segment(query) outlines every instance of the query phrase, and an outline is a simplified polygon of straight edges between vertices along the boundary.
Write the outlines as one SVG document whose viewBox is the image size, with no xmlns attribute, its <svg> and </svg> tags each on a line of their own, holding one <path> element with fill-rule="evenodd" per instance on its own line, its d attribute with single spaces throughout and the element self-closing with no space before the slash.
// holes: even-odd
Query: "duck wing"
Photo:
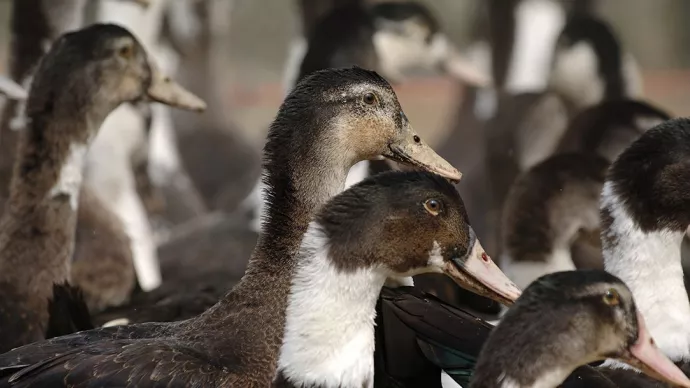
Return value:
<svg viewBox="0 0 690 388">
<path fill-rule="evenodd" d="M 54 357 L 64 355 L 95 344 L 111 341 L 156 338 L 169 336 L 173 329 L 172 324 L 158 323 L 150 323 L 133 326 L 116 326 L 83 331 L 47 340 L 43 340 L 13 349 L 0 355 L 0 381 L 26 367 Z"/>
<path fill-rule="evenodd" d="M 38 386 L 63 387 L 103 387 L 107 386 L 130 387 L 144 386 L 151 387 L 193 387 L 213 386 L 230 378 L 230 372 L 215 364 L 204 354 L 181 342 L 167 339 L 123 340 L 101 341 L 87 346 L 74 349 L 60 355 L 48 358 L 24 367 L 9 375 L 4 373 L 0 380 L 0 388 L 9 387 L 33 387 Z"/>
<path fill-rule="evenodd" d="M 95 328 L 91 320 L 91 317 L 82 292 L 80 288 L 65 284 L 54 284 L 53 289 L 53 297 L 48 304 L 49 316 L 48 325 L 46 331 L 46 339 L 57 337 Z"/>
<path fill-rule="evenodd" d="M 432 295 L 424 293 L 413 287 L 401 287 L 393 289 L 384 287 L 381 293 L 382 308 L 391 310 L 399 320 L 413 332 L 416 338 L 417 349 L 423 357 L 438 368 L 442 369 L 459 384 L 467 386 L 479 353 L 493 326 L 471 314 L 447 304 Z"/>
</svg>

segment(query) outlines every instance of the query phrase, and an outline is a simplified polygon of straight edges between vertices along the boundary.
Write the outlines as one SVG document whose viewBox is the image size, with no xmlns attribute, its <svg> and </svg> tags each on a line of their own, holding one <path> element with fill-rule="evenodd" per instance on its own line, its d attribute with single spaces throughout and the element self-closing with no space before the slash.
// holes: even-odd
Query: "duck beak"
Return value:
<svg viewBox="0 0 690 388">
<path fill-rule="evenodd" d="M 454 258 L 444 264 L 444 272 L 449 276 L 460 286 L 479 295 L 486 297 L 510 307 L 521 294 L 521 290 L 511 281 L 507 277 L 498 267 L 485 252 L 476 236 L 470 227 L 470 239 L 473 243 L 469 254 L 463 258 Z"/>
<path fill-rule="evenodd" d="M 149 65 L 151 72 L 151 83 L 147 92 L 149 98 L 154 101 L 183 109 L 201 112 L 205 110 L 207 106 L 204 101 L 178 84 L 169 77 L 163 75 L 159 68 L 153 60 L 149 57 Z"/>
<path fill-rule="evenodd" d="M 0 75 L 0 94 L 4 94 L 6 96 L 10 99 L 15 100 L 25 100 L 28 96 L 27 92 L 19 85 L 10 79 Z"/>
<path fill-rule="evenodd" d="M 449 40 L 445 34 L 437 33 L 432 39 L 430 46 L 431 56 L 444 72 L 449 75 L 468 85 L 476 87 L 486 87 L 491 86 L 491 77 L 470 60 L 461 54 L 454 44 Z"/>
<path fill-rule="evenodd" d="M 401 135 L 388 145 L 388 149 L 381 155 L 387 158 L 400 163 L 423 169 L 441 176 L 452 181 L 456 182 L 460 181 L 462 174 L 448 162 L 440 156 L 418 136 L 408 123 Z"/>
<path fill-rule="evenodd" d="M 638 311 L 637 315 L 638 329 L 638 339 L 633 345 L 629 347 L 626 354 L 617 358 L 639 369 L 649 376 L 672 385 L 682 387 L 690 387 L 690 381 L 680 369 L 670 360 L 665 356 L 655 344 L 647 328 L 642 316 Z"/>
<path fill-rule="evenodd" d="M 451 50 L 448 55 L 442 63 L 442 68 L 446 73 L 464 83 L 467 85 L 480 88 L 490 87 L 492 84 L 491 78 L 458 52 L 455 50 Z"/>
</svg>

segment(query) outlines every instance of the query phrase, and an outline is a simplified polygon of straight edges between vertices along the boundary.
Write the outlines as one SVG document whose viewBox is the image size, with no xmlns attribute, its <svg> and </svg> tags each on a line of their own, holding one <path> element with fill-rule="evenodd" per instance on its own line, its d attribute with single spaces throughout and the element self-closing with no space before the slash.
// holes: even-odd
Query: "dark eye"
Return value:
<svg viewBox="0 0 690 388">
<path fill-rule="evenodd" d="M 427 199 L 423 204 L 426 211 L 431 214 L 435 216 L 439 214 L 441 212 L 442 208 L 441 203 L 439 200 L 435 199 Z"/>
<path fill-rule="evenodd" d="M 620 304 L 620 297 L 617 291 L 614 288 L 607 290 L 604 295 L 603 298 L 604 303 L 610 306 L 616 306 Z"/>
<path fill-rule="evenodd" d="M 368 105 L 373 105 L 377 103 L 378 101 L 378 99 L 374 93 L 368 92 L 370 93 L 366 93 L 363 97 L 363 101 Z"/>
<path fill-rule="evenodd" d="M 118 49 L 118 55 L 126 59 L 128 59 L 132 57 L 134 50 L 132 45 L 126 44 L 128 45 L 123 46 Z"/>
</svg>

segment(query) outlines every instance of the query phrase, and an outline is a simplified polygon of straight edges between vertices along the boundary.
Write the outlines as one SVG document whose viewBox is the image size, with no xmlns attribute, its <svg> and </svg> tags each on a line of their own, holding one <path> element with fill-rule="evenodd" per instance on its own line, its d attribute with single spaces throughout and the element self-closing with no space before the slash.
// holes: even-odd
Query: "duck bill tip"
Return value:
<svg viewBox="0 0 690 388">
<path fill-rule="evenodd" d="M 410 165 L 416 168 L 420 168 L 438 175 L 456 183 L 460 181 L 462 177 L 462 173 L 452 166 L 452 165 L 439 155 L 430 147 L 420 140 L 413 143 L 402 141 L 390 146 L 391 154 L 386 156 L 395 161 Z"/>
<path fill-rule="evenodd" d="M 491 77 L 483 72 L 480 68 L 469 60 L 453 50 L 447 57 L 443 63 L 442 67 L 446 74 L 469 86 L 480 88 L 484 88 L 491 87 L 493 83 Z"/>
<path fill-rule="evenodd" d="M 680 387 L 690 387 L 690 379 L 669 359 L 661 351 L 655 344 L 647 328 L 642 316 L 638 311 L 637 315 L 638 327 L 638 339 L 633 345 L 629 347 L 627 354 L 618 359 L 639 369 L 644 373 L 658 380 Z"/>
<path fill-rule="evenodd" d="M 510 306 L 521 296 L 521 291 L 498 267 L 485 252 L 478 240 L 476 240 L 468 256 L 464 259 L 451 260 L 446 266 L 445 272 L 461 286 L 477 294 L 491 299 L 506 306 Z"/>
<path fill-rule="evenodd" d="M 14 100 L 24 100 L 28 98 L 28 94 L 26 90 L 21 86 L 10 79 L 0 75 L 0 95 L 4 95 L 8 98 Z"/>
<path fill-rule="evenodd" d="M 164 75 L 153 60 L 149 58 L 149 64 L 151 71 L 151 83 L 147 91 L 148 98 L 154 101 L 167 105 L 191 111 L 202 112 L 206 110 L 207 106 L 206 102 L 189 91 L 170 78 Z"/>
</svg>

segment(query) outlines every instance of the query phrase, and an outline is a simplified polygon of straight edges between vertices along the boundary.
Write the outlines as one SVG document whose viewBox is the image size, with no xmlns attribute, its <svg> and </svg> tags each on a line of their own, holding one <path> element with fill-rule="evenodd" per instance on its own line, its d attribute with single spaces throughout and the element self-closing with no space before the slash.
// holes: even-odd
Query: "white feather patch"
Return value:
<svg viewBox="0 0 690 388">
<path fill-rule="evenodd" d="M 293 278 L 287 310 L 285 332 L 279 360 L 279 368 L 287 379 L 298 385 L 332 388 L 343 387 L 373 387 L 374 359 L 373 361 L 375 304 L 386 277 L 385 272 L 370 268 L 351 271 L 341 271 L 334 267 L 329 257 L 329 243 L 317 222 L 312 222 L 302 242 L 298 267 Z"/>
<path fill-rule="evenodd" d="M 621 200 L 614 191 L 611 182 L 607 182 L 602 190 L 601 207 L 607 209 L 613 219 L 611 227 L 601 232 L 603 236 L 616 240 L 616 244 L 610 247 L 604 246 L 603 252 L 605 269 L 625 282 L 632 291 L 637 307 L 644 317 L 650 332 L 659 348 L 672 360 L 690 359 L 690 305 L 683 280 L 683 270 L 681 265 L 680 248 L 684 232 L 662 231 L 645 233 L 637 226 L 624 207 Z"/>
<path fill-rule="evenodd" d="M 70 206 L 74 212 L 77 209 L 80 189 L 83 177 L 83 171 L 88 147 L 84 144 L 73 143 L 71 144 L 68 156 L 61 168 L 57 182 L 50 190 L 48 194 L 50 198 L 54 198 L 58 196 L 67 195 L 69 199 Z"/>
</svg>

